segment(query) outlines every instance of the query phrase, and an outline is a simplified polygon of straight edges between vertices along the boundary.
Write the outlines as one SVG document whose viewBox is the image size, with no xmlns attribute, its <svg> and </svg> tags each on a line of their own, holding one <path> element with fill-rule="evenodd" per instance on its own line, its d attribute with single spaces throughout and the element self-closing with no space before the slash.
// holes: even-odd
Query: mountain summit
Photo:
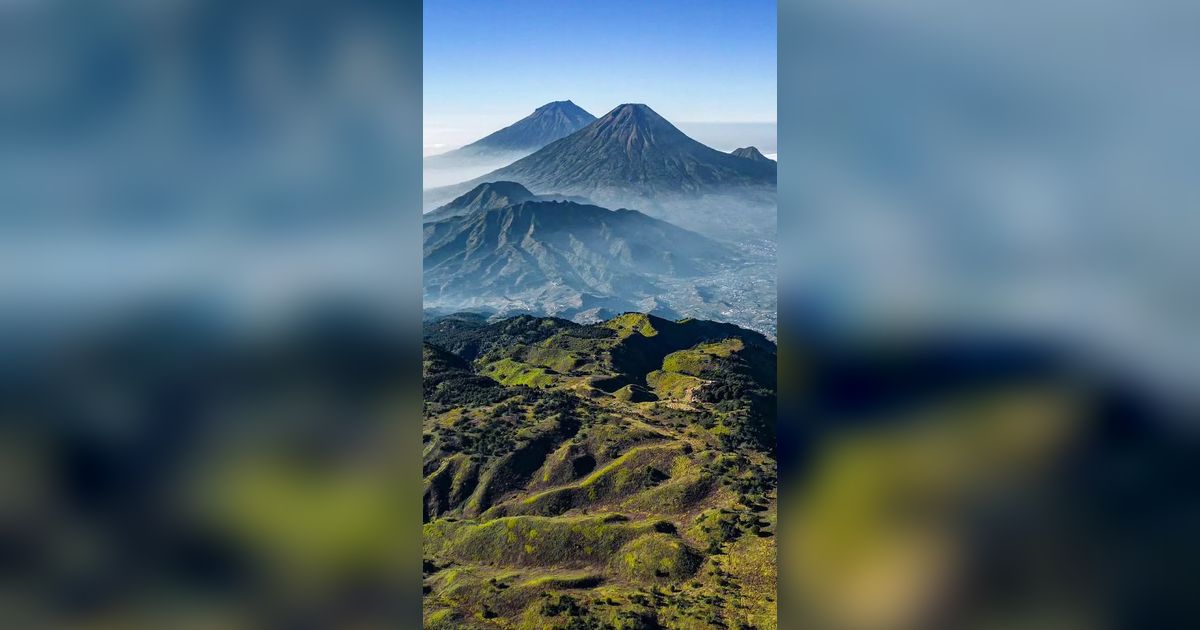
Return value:
<svg viewBox="0 0 1200 630">
<path fill-rule="evenodd" d="M 490 151 L 535 151 L 554 141 L 566 136 L 594 121 L 595 117 L 569 100 L 548 103 L 539 107 L 531 114 L 511 125 L 495 132 L 458 150 L 462 153 L 476 153 Z"/>
<path fill-rule="evenodd" d="M 506 207 L 529 201 L 557 201 L 587 204 L 589 200 L 579 196 L 553 194 L 535 195 L 519 183 L 508 181 L 484 182 L 451 201 L 423 215 L 422 223 L 427 223 Z"/>
<path fill-rule="evenodd" d="M 754 146 L 749 146 L 733 150 L 729 154 L 739 157 L 752 160 L 757 162 L 774 163 L 774 161 L 764 155 Z"/>
<path fill-rule="evenodd" d="M 535 195 L 518 183 L 508 181 L 484 182 L 448 203 L 424 215 L 423 221 L 427 222 L 484 211 L 501 208 L 534 199 Z"/>
<path fill-rule="evenodd" d="M 624 148 L 626 157 L 632 158 L 651 151 L 669 151 L 675 149 L 688 149 L 688 143 L 693 141 L 656 112 L 644 104 L 625 104 L 619 106 L 594 123 L 586 138 L 593 144 L 601 144 Z"/>
</svg>

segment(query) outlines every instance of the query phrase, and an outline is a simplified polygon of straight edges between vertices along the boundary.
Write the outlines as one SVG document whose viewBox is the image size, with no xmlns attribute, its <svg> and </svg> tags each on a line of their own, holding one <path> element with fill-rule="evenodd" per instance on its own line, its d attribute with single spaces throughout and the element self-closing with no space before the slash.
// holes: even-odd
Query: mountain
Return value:
<svg viewBox="0 0 1200 630">
<path fill-rule="evenodd" d="M 522 310 L 544 314 L 581 315 L 592 309 L 594 314 L 628 309 L 638 305 L 657 305 L 666 313 L 672 312 L 659 303 L 664 293 L 663 282 L 684 282 L 736 267 L 742 260 L 732 249 L 700 235 L 630 209 L 613 210 L 573 202 L 525 201 L 504 207 L 487 209 L 424 224 L 424 281 L 426 305 L 431 308 L 467 308 L 490 307 L 503 311 Z"/>
<path fill-rule="evenodd" d="M 466 215 L 474 212 L 497 209 L 534 199 L 535 195 L 518 183 L 505 181 L 486 182 L 477 186 L 454 200 L 424 215 L 423 221 L 428 222 L 441 220 L 452 217 Z"/>
<path fill-rule="evenodd" d="M 739 148 L 729 153 L 734 156 L 752 160 L 758 162 L 769 163 L 774 164 L 775 162 L 761 153 L 756 147 L 752 146 Z"/>
<path fill-rule="evenodd" d="M 602 203 L 615 196 L 652 200 L 656 197 L 677 194 L 697 195 L 741 187 L 775 187 L 776 171 L 771 165 L 751 161 L 718 151 L 693 140 L 644 104 L 624 104 L 572 134 L 480 179 L 516 181 L 535 191 L 554 191 L 583 195 Z"/>
<path fill-rule="evenodd" d="M 483 183 L 445 205 L 423 215 L 423 223 L 434 222 L 457 216 L 463 216 L 479 211 L 497 209 L 533 200 L 544 201 L 568 201 L 590 205 L 590 201 L 583 197 L 552 194 L 542 195 L 535 195 L 526 188 L 514 182 L 501 181 Z"/>
<path fill-rule="evenodd" d="M 471 158 L 493 154 L 521 153 L 526 155 L 574 132 L 597 119 L 569 100 L 551 102 L 537 108 L 534 112 L 518 121 L 481 139 L 456 150 L 429 159 L 436 161 L 444 161 L 456 158 Z"/>
<path fill-rule="evenodd" d="M 749 204 L 771 207 L 769 219 L 773 228 L 776 169 L 773 162 L 759 162 L 720 152 L 692 139 L 644 104 L 624 104 L 579 130 L 507 166 L 460 185 L 427 190 L 426 203 L 450 198 L 485 181 L 504 180 L 518 182 L 535 192 L 553 192 L 582 195 L 602 205 L 635 207 L 688 227 L 704 224 L 712 235 L 747 221 L 730 221 L 728 213 Z M 710 210 L 702 206 L 711 199 L 721 199 L 720 215 L 712 220 L 697 221 Z M 756 216 L 752 218 L 761 223 L 764 217 Z"/>
<path fill-rule="evenodd" d="M 775 455 L 776 346 L 761 335 L 727 324 L 693 319 L 674 321 L 632 311 L 590 326 L 555 318 L 515 317 L 491 323 L 466 318 L 426 323 L 424 336 L 423 491 L 423 584 L 426 628 L 524 627 L 539 628 L 775 628 L 777 471 Z"/>
</svg>

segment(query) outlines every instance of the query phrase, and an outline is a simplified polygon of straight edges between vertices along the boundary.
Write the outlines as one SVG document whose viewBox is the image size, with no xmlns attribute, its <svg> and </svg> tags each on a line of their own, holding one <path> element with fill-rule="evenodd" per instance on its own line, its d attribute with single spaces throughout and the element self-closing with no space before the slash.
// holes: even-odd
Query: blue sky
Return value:
<svg viewBox="0 0 1200 630">
<path fill-rule="evenodd" d="M 547 101 L 569 99 L 597 116 L 624 102 L 643 102 L 675 122 L 774 122 L 776 118 L 776 2 L 772 0 L 660 0 L 588 2 L 572 0 L 430 0 L 424 6 L 424 110 L 426 142 L 461 144 L 515 121 Z"/>
</svg>

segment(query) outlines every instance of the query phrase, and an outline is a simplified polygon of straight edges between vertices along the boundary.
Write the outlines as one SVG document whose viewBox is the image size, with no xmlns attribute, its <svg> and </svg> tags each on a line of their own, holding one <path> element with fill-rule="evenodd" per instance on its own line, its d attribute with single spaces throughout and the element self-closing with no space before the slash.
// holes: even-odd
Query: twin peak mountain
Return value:
<svg viewBox="0 0 1200 630">
<path fill-rule="evenodd" d="M 724 154 L 691 138 L 649 107 L 642 104 L 623 104 L 604 115 L 506 166 L 461 184 L 426 191 L 427 207 L 452 199 L 484 183 L 502 181 L 517 182 L 534 193 L 583 197 L 602 205 L 653 208 L 665 201 L 693 200 L 707 196 L 748 193 L 752 197 L 772 196 L 776 182 L 776 164 L 751 147 Z M 489 137 L 504 133 L 515 134 L 525 129 L 548 128 L 556 125 L 539 123 L 541 119 L 560 120 L 564 107 L 579 109 L 568 101 L 545 105 L 525 119 Z M 583 119 L 575 116 L 573 125 Z M 556 126 L 560 132 L 568 127 Z"/>
</svg>

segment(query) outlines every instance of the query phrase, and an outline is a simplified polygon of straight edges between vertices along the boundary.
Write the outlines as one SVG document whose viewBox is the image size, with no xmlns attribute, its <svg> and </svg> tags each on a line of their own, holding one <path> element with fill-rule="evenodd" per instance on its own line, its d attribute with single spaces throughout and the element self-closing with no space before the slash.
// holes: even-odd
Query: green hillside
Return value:
<svg viewBox="0 0 1200 630">
<path fill-rule="evenodd" d="M 629 312 L 600 324 L 582 325 L 554 318 L 518 317 L 492 323 L 470 316 L 448 317 L 425 325 L 424 503 L 425 617 L 429 628 L 775 628 L 775 574 L 776 472 L 774 455 L 775 345 L 760 334 L 729 325 L 697 320 L 672 321 Z"/>
</svg>

